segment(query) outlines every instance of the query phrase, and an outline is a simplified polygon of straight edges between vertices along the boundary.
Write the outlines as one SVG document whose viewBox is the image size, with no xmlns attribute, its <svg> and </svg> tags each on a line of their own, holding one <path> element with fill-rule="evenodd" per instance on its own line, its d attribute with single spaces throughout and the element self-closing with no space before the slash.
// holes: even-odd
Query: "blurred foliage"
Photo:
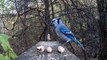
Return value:
<svg viewBox="0 0 107 60">
<path fill-rule="evenodd" d="M 2 47 L 4 51 L 4 53 L 2 54 L 0 54 L 0 60 L 8 60 L 15 59 L 17 56 L 11 47 L 8 40 L 9 38 L 9 36 L 5 34 L 0 34 L 0 44 Z"/>
<path fill-rule="evenodd" d="M 5 14 L 10 13 L 10 14 L 14 13 L 15 9 L 14 7 L 14 3 L 9 0 L 0 0 L 0 14 Z"/>
</svg>

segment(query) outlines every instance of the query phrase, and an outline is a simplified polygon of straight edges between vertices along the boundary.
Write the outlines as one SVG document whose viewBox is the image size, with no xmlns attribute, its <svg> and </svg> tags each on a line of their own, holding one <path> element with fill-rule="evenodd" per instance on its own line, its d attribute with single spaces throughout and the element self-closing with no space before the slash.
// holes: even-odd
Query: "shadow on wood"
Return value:
<svg viewBox="0 0 107 60">
<path fill-rule="evenodd" d="M 63 46 L 65 50 L 63 53 L 59 53 L 58 50 L 58 46 L 61 46 L 61 44 L 56 41 L 42 41 L 38 43 L 27 51 L 22 54 L 17 58 L 15 59 L 18 60 L 81 60 L 79 58 L 74 55 L 74 54 L 70 52 Z M 42 46 L 41 45 L 45 47 L 43 48 L 51 47 L 52 48 L 52 52 L 50 52 L 50 53 L 46 51 L 46 50 L 45 48 L 44 52 L 39 52 L 37 49 L 38 46 Z"/>
</svg>

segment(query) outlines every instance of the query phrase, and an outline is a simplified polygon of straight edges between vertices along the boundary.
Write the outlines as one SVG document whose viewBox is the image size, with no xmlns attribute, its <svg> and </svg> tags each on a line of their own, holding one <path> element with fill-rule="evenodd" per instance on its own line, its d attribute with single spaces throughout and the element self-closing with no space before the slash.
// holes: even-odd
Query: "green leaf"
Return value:
<svg viewBox="0 0 107 60">
<path fill-rule="evenodd" d="M 10 6 L 11 11 L 12 10 L 14 10 L 14 5 L 12 3 Z"/>
<path fill-rule="evenodd" d="M 10 57 L 6 56 L 5 57 L 6 60 L 11 60 Z"/>
<path fill-rule="evenodd" d="M 1 45 L 6 53 L 4 54 L 10 58 L 15 59 L 17 56 L 11 47 L 8 40 L 9 38 L 9 36 L 4 34 L 0 34 L 0 41 Z"/>
<path fill-rule="evenodd" d="M 2 46 L 4 51 L 7 51 L 8 50 L 7 45 L 6 45 L 2 43 L 1 42 L 1 46 Z"/>
<path fill-rule="evenodd" d="M 3 56 L 1 53 L 0 56 L 0 60 L 8 60 L 4 57 L 6 56 Z"/>
<path fill-rule="evenodd" d="M 0 2 L 3 2 L 3 0 L 0 0 Z"/>
<path fill-rule="evenodd" d="M 10 52 L 9 54 L 9 58 L 10 56 L 13 60 L 14 59 L 18 56 L 13 52 Z"/>
<path fill-rule="evenodd" d="M 4 34 L 0 34 L 0 41 L 2 48 L 3 46 L 4 51 L 8 51 L 8 48 L 11 48 L 9 43 L 8 40 L 9 36 Z"/>
</svg>

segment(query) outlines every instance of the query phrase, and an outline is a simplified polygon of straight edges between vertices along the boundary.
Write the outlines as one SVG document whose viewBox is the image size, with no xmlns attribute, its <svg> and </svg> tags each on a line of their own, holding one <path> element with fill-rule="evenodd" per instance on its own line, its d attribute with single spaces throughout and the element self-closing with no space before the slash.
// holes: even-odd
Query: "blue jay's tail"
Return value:
<svg viewBox="0 0 107 60">
<path fill-rule="evenodd" d="M 83 45 L 79 42 L 80 43 L 78 43 L 83 50 L 85 49 Z"/>
<path fill-rule="evenodd" d="M 74 42 L 75 42 L 84 50 L 85 49 L 83 45 L 79 42 L 80 41 L 75 38 Z"/>
</svg>

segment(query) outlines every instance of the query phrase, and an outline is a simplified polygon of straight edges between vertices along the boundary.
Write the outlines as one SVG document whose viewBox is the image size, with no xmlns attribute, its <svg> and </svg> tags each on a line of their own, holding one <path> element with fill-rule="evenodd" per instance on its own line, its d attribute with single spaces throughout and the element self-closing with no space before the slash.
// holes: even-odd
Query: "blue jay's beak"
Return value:
<svg viewBox="0 0 107 60">
<path fill-rule="evenodd" d="M 53 26 L 53 23 L 51 21 L 50 26 Z"/>
</svg>

